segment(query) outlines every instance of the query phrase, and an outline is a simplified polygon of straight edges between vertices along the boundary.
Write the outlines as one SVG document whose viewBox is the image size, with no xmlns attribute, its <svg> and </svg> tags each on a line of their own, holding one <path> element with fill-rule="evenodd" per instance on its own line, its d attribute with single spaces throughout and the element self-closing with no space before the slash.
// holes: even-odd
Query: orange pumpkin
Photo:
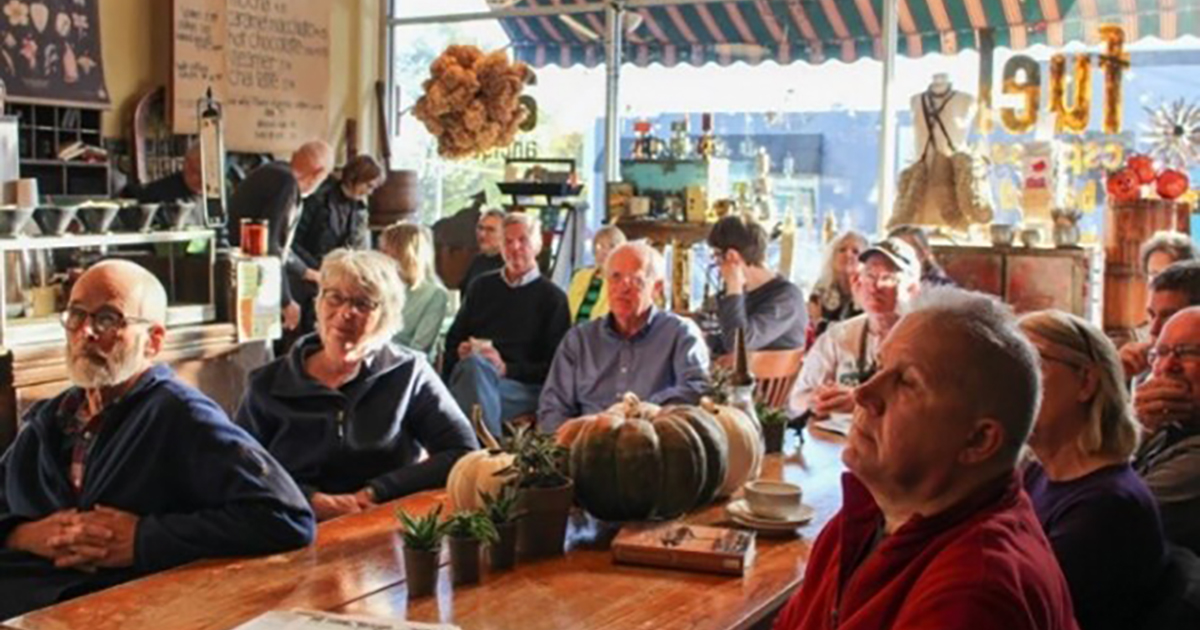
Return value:
<svg viewBox="0 0 1200 630">
<path fill-rule="evenodd" d="M 1140 180 L 1131 168 L 1126 168 L 1109 175 L 1106 185 L 1106 189 L 1109 196 L 1116 201 L 1130 201 L 1140 199 Z"/>
<path fill-rule="evenodd" d="M 1156 176 L 1153 160 L 1147 155 L 1134 154 L 1127 161 L 1126 168 L 1132 170 L 1137 177 L 1140 184 L 1149 184 L 1154 183 Z"/>
<path fill-rule="evenodd" d="M 1160 197 L 1167 200 L 1174 200 L 1185 194 L 1188 190 L 1190 184 L 1188 176 L 1183 172 L 1171 169 L 1166 169 L 1159 174 L 1156 185 L 1157 192 Z"/>
</svg>

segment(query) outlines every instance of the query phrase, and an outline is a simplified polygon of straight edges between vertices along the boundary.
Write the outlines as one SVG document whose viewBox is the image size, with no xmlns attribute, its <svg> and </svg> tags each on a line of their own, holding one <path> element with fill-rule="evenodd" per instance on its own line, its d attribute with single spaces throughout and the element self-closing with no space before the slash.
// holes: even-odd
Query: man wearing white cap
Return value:
<svg viewBox="0 0 1200 630">
<path fill-rule="evenodd" d="M 852 288 L 864 311 L 862 315 L 831 325 L 806 355 L 803 368 L 791 395 L 790 410 L 794 416 L 810 413 L 820 419 L 834 413 L 850 413 L 854 408 L 852 389 L 866 381 L 875 370 L 875 356 L 880 343 L 900 318 L 904 308 L 916 295 L 920 287 L 921 264 L 918 255 L 911 245 L 898 238 L 887 238 L 864 251 L 859 258 L 860 264 L 852 279 Z"/>
</svg>

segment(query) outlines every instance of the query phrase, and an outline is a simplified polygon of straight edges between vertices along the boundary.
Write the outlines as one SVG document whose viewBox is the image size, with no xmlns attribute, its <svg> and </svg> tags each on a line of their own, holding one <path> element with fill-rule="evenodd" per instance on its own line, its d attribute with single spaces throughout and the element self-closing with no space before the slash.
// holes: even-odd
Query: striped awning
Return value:
<svg viewBox="0 0 1200 630">
<path fill-rule="evenodd" d="M 743 62 L 755 65 L 769 59 L 784 65 L 800 59 L 815 64 L 835 58 L 848 63 L 864 57 L 882 58 L 881 26 L 884 0 L 698 0 L 694 3 L 675 3 L 629 10 L 638 17 L 627 17 L 623 59 L 638 66 L 716 63 L 722 65 Z M 980 30 L 993 29 L 996 45 L 1018 50 L 1037 44 L 1057 46 L 1076 41 L 1098 44 L 1097 27 L 1110 22 L 1124 26 L 1128 42 L 1152 36 L 1169 41 L 1183 35 L 1200 35 L 1200 0 L 899 0 L 900 54 L 915 57 L 931 53 L 952 54 L 978 45 Z M 521 0 L 517 7 L 573 7 L 594 5 L 595 10 L 567 15 L 504 17 L 500 21 L 511 39 L 518 58 L 537 67 L 553 64 L 565 67 L 581 64 L 591 67 L 604 63 L 604 2 L 581 0 Z"/>
</svg>

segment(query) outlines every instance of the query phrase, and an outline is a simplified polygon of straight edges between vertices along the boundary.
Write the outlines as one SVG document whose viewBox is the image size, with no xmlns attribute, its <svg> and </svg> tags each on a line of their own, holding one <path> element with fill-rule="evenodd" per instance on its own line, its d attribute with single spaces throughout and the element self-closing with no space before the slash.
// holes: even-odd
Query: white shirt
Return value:
<svg viewBox="0 0 1200 630">
<path fill-rule="evenodd" d="M 535 265 L 530 271 L 523 275 L 514 282 L 510 282 L 507 273 L 507 267 L 501 267 L 500 274 L 503 281 L 511 288 L 518 288 L 526 285 L 534 281 L 540 277 L 540 269 Z"/>
<path fill-rule="evenodd" d="M 809 409 L 808 398 L 818 386 L 834 383 L 854 387 L 865 381 L 864 375 L 873 372 L 876 364 L 875 358 L 883 336 L 870 331 L 866 313 L 843 321 L 831 324 L 805 356 L 802 370 L 793 388 L 790 398 L 789 410 L 793 417 L 803 414 Z M 863 349 L 864 338 L 867 345 Z"/>
</svg>

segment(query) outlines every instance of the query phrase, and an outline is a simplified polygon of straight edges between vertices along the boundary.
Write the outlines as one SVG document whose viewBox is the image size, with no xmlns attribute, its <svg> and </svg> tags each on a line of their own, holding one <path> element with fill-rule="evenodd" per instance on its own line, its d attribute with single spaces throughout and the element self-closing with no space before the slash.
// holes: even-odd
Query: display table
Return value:
<svg viewBox="0 0 1200 630">
<path fill-rule="evenodd" d="M 933 249 L 937 259 L 951 279 L 963 288 L 994 294 L 1012 306 L 1017 313 L 1048 309 L 1056 309 L 1072 313 L 1100 326 L 1103 302 L 1103 251 L 1093 247 L 1070 248 L 961 246 L 935 245 Z"/>
<path fill-rule="evenodd" d="M 752 627 L 775 614 L 800 584 L 813 537 L 841 506 L 841 438 L 817 432 L 797 451 L 793 436 L 783 455 L 767 456 L 763 477 L 780 478 L 803 485 L 805 502 L 815 507 L 818 516 L 794 538 L 758 538 L 755 562 L 743 578 L 613 564 L 610 552 L 596 548 L 597 524 L 583 515 L 573 517 L 568 538 L 570 551 L 563 557 L 518 565 L 513 571 L 484 575 L 481 584 L 454 588 L 446 566 L 441 572 L 437 595 L 409 603 L 405 589 L 402 549 L 394 513 L 397 507 L 422 514 L 444 499 L 444 491 L 417 494 L 366 512 L 320 524 L 316 544 L 298 551 L 261 558 L 196 563 L 6 621 L 3 626 L 16 629 L 87 628 L 91 630 L 169 628 L 173 630 L 229 629 L 269 610 L 290 608 L 403 617 L 418 621 L 442 621 L 473 630 L 484 628 L 526 629 L 655 628 L 719 629 Z M 716 504 L 686 518 L 691 523 L 725 523 L 724 508 Z"/>
</svg>

